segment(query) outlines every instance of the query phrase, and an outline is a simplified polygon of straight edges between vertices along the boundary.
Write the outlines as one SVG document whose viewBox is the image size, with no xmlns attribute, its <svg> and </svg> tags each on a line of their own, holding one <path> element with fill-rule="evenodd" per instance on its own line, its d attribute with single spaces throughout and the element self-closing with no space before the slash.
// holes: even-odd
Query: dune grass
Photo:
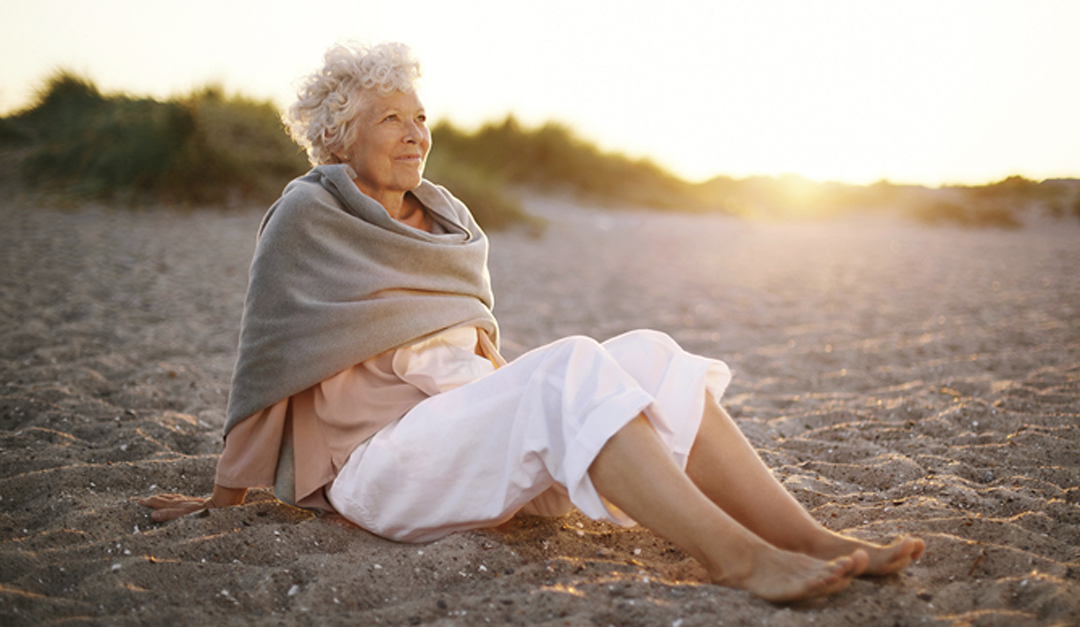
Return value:
<svg viewBox="0 0 1080 627">
<path fill-rule="evenodd" d="M 552 192 L 567 192 L 607 205 L 620 205 L 666 209 L 698 210 L 704 208 L 692 185 L 667 172 L 648 160 L 635 160 L 617 153 L 605 152 L 576 136 L 568 126 L 553 121 L 532 129 L 525 128 L 511 115 L 501 122 L 489 123 L 471 133 L 465 133 L 446 121 L 433 128 L 433 138 L 438 150 L 452 155 L 455 160 L 469 163 L 479 172 L 514 185 Z"/>
<path fill-rule="evenodd" d="M 49 78 L 34 106 L 5 120 L 4 143 L 29 146 L 21 167 L 24 177 L 32 186 L 82 197 L 136 201 L 159 200 L 189 204 L 230 204 L 246 199 L 270 200 L 280 192 L 281 182 L 306 171 L 306 160 L 283 132 L 273 104 L 225 94 L 220 87 L 210 87 L 167 101 L 121 95 L 103 95 L 92 82 L 64 70 Z"/>
<path fill-rule="evenodd" d="M 104 95 L 92 82 L 66 70 L 48 77 L 33 106 L 0 120 L 0 146 L 17 151 L 22 178 L 34 189 L 62 199 L 98 199 L 142 206 L 157 203 L 218 207 L 273 202 L 288 181 L 310 169 L 305 154 L 288 138 L 274 104 L 229 94 L 219 86 L 209 86 L 166 101 L 115 94 Z M 469 206 L 485 229 L 498 229 L 521 223 L 532 229 L 540 229 L 543 222 L 527 214 L 516 197 L 506 191 L 504 179 L 487 174 L 474 164 L 433 153 L 427 176 L 448 187 Z"/>
<path fill-rule="evenodd" d="M 1057 218 L 1080 218 L 1080 181 L 1069 179 L 1035 182 L 1016 176 L 985 186 L 932 189 L 881 182 L 868 186 L 813 182 L 797 176 L 732 178 L 723 175 L 697 185 L 680 179 L 652 162 L 603 151 L 576 135 L 568 125 L 552 122 L 528 129 L 511 116 L 468 133 L 447 122 L 435 125 L 427 175 L 467 203 L 485 229 L 498 229 L 520 224 L 539 230 L 541 222 L 524 211 L 517 192 L 523 189 L 571 194 L 593 203 L 607 206 L 719 212 L 765 220 L 818 219 L 857 214 L 899 215 L 928 224 L 1014 228 L 1022 224 L 1021 216 L 1035 212 Z M 142 205 L 158 203 L 224 207 L 273 201 L 287 182 L 310 168 L 302 151 L 288 139 L 274 104 L 227 93 L 221 86 L 210 86 L 164 101 L 121 94 L 102 94 L 92 82 L 69 71 L 60 71 L 46 79 L 34 105 L 0 120 L 0 140 L 5 162 L 18 161 L 23 179 L 35 190 L 70 198 L 93 198 Z"/>
<path fill-rule="evenodd" d="M 455 159 L 450 153 L 443 151 L 433 151 L 429 157 L 424 177 L 445 187 L 468 207 L 476 220 L 486 230 L 500 230 L 518 226 L 523 227 L 534 235 L 542 234 L 545 224 L 542 219 L 525 211 L 520 200 L 511 190 L 505 180 L 487 173 L 472 163 Z"/>
</svg>

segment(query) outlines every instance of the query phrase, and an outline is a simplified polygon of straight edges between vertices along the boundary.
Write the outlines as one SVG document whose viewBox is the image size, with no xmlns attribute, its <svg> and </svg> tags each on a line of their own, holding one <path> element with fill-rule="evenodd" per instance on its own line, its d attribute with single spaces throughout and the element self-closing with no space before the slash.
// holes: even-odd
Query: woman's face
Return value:
<svg viewBox="0 0 1080 627">
<path fill-rule="evenodd" d="M 368 103 L 355 118 L 351 134 L 351 143 L 339 155 L 356 173 L 355 182 L 364 193 L 379 201 L 383 196 L 407 192 L 420 184 L 427 156 L 431 146 L 431 136 L 426 124 L 426 114 L 417 94 L 396 91 L 388 95 L 372 92 L 364 95 Z"/>
</svg>

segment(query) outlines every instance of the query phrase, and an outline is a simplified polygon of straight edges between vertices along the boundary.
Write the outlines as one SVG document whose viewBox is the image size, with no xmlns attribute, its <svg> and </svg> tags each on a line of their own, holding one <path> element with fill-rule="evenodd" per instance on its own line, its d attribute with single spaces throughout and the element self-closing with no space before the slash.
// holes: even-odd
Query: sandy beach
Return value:
<svg viewBox="0 0 1080 627">
<path fill-rule="evenodd" d="M 262 208 L 233 212 L 32 207 L 9 196 L 0 211 L 0 625 L 637 625 L 680 627 L 727 625 L 867 625 L 1080 625 L 1080 223 L 1061 221 L 1011 231 L 932 228 L 882 219 L 790 224 L 750 223 L 727 217 L 608 211 L 541 196 L 529 199 L 526 208 L 550 220 L 542 238 L 512 231 L 492 234 L 491 269 L 507 358 L 571 333 L 602 339 L 642 326 L 666 331 L 690 351 L 724 359 L 736 373 L 723 403 L 782 482 L 828 527 L 875 541 L 910 532 L 928 541 L 925 557 L 898 576 L 858 581 L 831 598 L 783 608 L 707 582 L 693 560 L 650 532 L 596 523 L 576 514 L 557 519 L 519 517 L 499 528 L 459 534 L 425 545 L 397 544 L 278 503 L 265 491 L 252 492 L 245 506 L 155 525 L 135 500 L 163 490 L 204 494 L 212 487 L 250 257 Z"/>
</svg>

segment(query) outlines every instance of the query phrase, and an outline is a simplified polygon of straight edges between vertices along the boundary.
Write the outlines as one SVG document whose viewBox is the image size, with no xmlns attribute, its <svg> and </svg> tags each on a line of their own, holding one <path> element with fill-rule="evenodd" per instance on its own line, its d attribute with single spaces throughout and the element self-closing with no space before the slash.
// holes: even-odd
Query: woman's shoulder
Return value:
<svg viewBox="0 0 1080 627">
<path fill-rule="evenodd" d="M 296 178 L 287 185 L 276 205 L 280 207 L 294 208 L 302 210 L 310 208 L 329 207 L 338 208 L 340 204 L 336 197 L 326 186 L 323 181 L 323 177 L 316 168 L 303 176 Z"/>
<path fill-rule="evenodd" d="M 271 224 L 280 225 L 309 220 L 311 213 L 331 209 L 340 209 L 340 204 L 334 195 L 322 184 L 320 176 L 314 170 L 295 179 L 288 184 L 279 198 L 267 211 L 263 218 L 259 231 L 261 235 Z"/>
</svg>

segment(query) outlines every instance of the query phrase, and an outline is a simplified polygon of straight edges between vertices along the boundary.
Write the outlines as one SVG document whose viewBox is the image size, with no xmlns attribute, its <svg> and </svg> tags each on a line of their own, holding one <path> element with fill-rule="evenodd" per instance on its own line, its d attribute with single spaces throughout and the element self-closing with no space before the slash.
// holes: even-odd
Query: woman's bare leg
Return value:
<svg viewBox="0 0 1080 627">
<path fill-rule="evenodd" d="M 865 542 L 837 534 L 821 526 L 775 478 L 731 418 L 711 397 L 707 395 L 703 420 L 688 460 L 686 472 L 707 497 L 747 529 L 779 548 L 806 554 L 822 559 L 832 559 L 862 549 L 869 555 L 870 561 L 865 574 L 882 575 L 898 571 L 920 556 L 925 546 L 921 539 L 910 537 L 901 538 L 886 546 Z"/>
<path fill-rule="evenodd" d="M 703 564 L 713 580 L 720 584 L 743 589 L 771 601 L 790 601 L 833 593 L 846 587 L 867 565 L 868 557 L 861 550 L 827 561 L 777 548 L 746 529 L 707 498 L 678 466 L 644 416 L 638 416 L 608 441 L 590 467 L 589 474 L 598 492 L 641 524 L 673 542 Z"/>
</svg>

